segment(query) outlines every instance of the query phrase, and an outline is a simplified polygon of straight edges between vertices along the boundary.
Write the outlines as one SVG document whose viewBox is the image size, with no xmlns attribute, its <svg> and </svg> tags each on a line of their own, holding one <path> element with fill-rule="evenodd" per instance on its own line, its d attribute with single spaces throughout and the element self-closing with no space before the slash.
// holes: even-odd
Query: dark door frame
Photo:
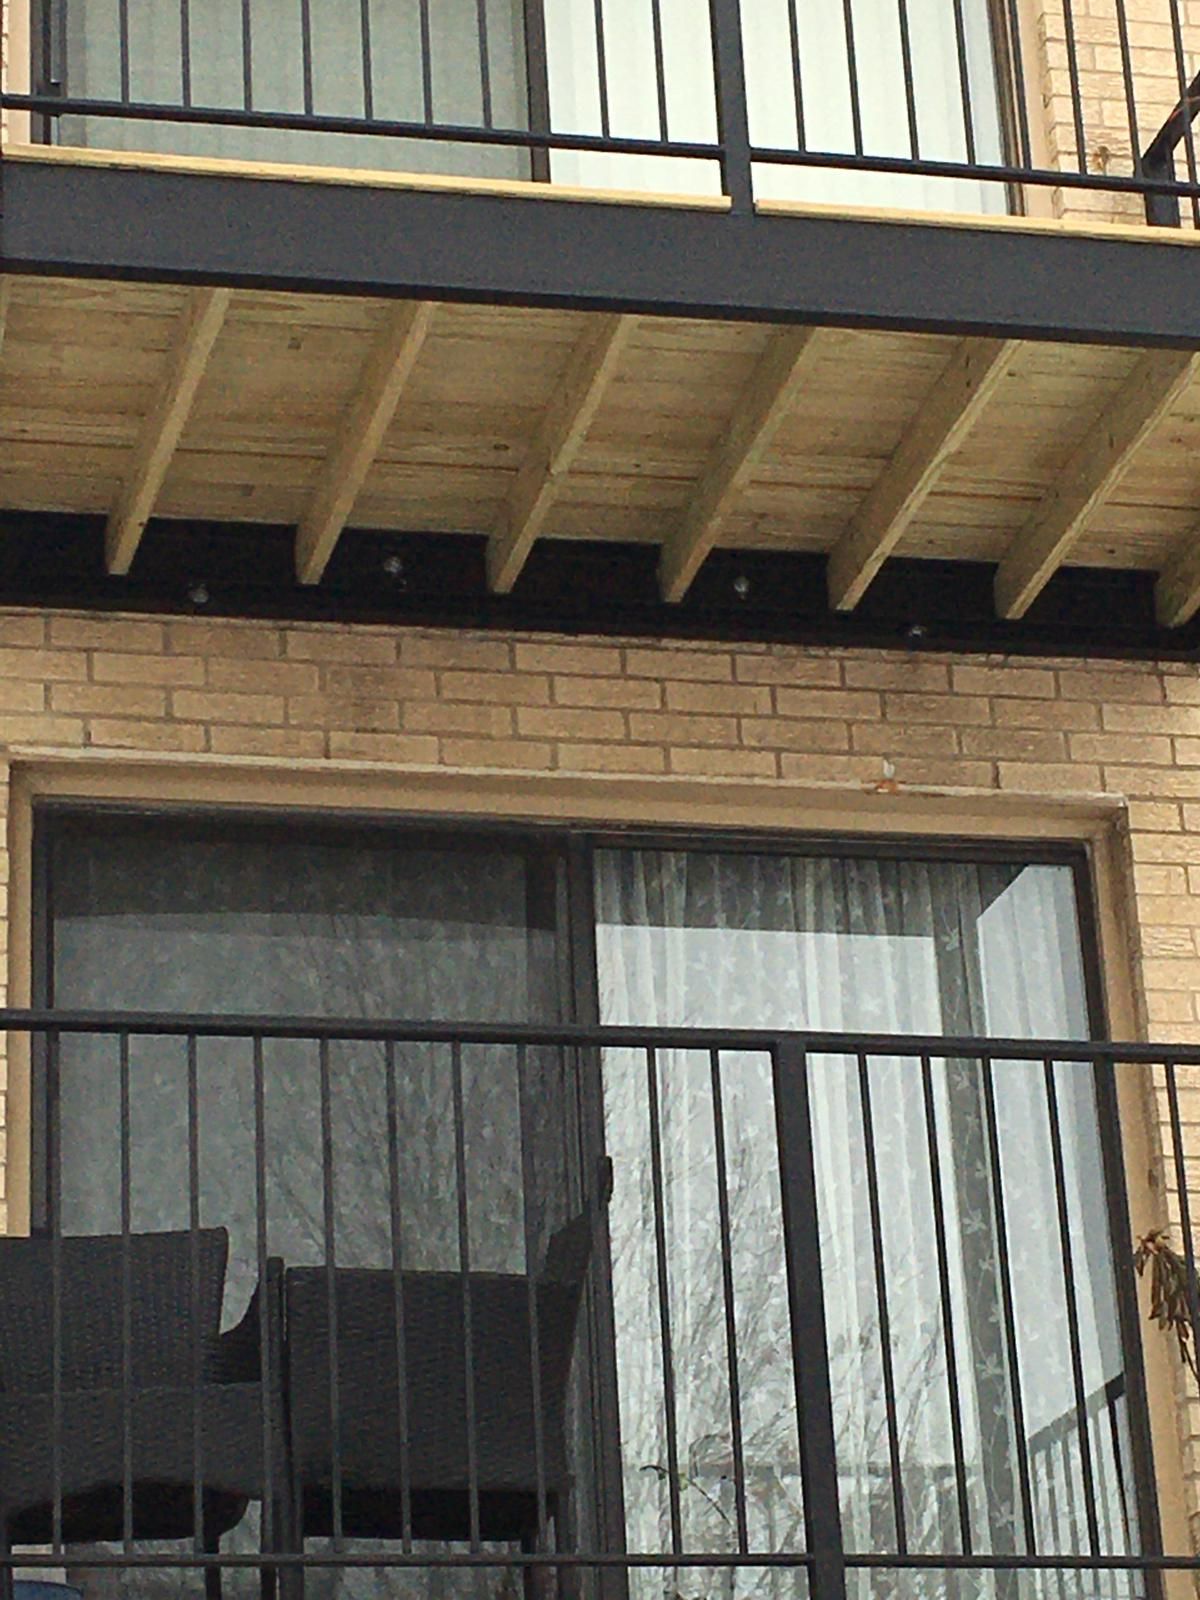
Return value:
<svg viewBox="0 0 1200 1600">
<path fill-rule="evenodd" d="M 923 835 L 853 836 L 722 829 L 613 827 L 390 814 L 233 811 L 219 807 L 102 803 L 62 799 L 35 805 L 33 839 L 33 1003 L 40 1007 L 54 1007 L 52 842 L 62 827 L 110 828 L 117 832 L 144 827 L 222 837 L 307 834 L 346 840 L 368 830 L 488 849 L 504 843 L 525 847 L 532 862 L 545 849 L 559 865 L 553 919 L 559 935 L 560 1000 L 564 1022 L 596 1023 L 600 1020 L 596 961 L 593 857 L 598 849 L 700 851 L 922 861 L 1068 866 L 1072 871 L 1091 1039 L 1102 1043 L 1108 1031 L 1097 912 L 1090 860 L 1085 845 L 1052 841 L 937 839 Z M 623 1549 L 624 1525 L 612 1299 L 592 1294 L 587 1307 L 589 1360 L 587 1403 L 600 1445 L 594 1465 L 600 1523 L 611 1550 Z M 1141 1544 L 1148 1556 L 1162 1553 L 1139 1317 L 1131 1276 L 1113 1259 L 1120 1332 L 1125 1359 L 1133 1474 Z M 1106 1060 L 1096 1073 L 1099 1132 L 1113 1250 L 1132 1242 L 1113 1060 Z M 580 1051 L 576 1081 L 583 1088 L 574 1137 L 576 1171 L 581 1188 L 605 1148 L 600 1051 Z M 34 1226 L 45 1226 L 54 1067 L 44 1039 L 32 1052 Z M 615 1568 L 603 1586 L 605 1600 L 621 1600 L 623 1580 Z M 611 1258 L 606 1230 L 601 1242 L 601 1281 L 607 1282 Z"/>
</svg>

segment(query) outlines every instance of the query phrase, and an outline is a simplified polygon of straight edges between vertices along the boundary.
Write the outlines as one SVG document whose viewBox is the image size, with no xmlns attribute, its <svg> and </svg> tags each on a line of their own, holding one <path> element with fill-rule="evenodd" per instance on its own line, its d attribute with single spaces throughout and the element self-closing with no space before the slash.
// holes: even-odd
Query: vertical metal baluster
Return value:
<svg viewBox="0 0 1200 1600">
<path fill-rule="evenodd" d="M 739 0 L 709 0 L 710 31 L 712 42 L 718 133 L 721 149 L 721 171 L 724 193 L 730 198 L 733 212 L 746 214 L 754 210 L 753 171 L 744 47 Z"/>
<path fill-rule="evenodd" d="M 662 1341 L 662 1358 L 669 1500 L 672 1552 L 679 1556 L 683 1550 L 675 1386 L 671 1315 L 669 1300 L 668 1262 L 658 1080 L 657 1052 L 654 1047 L 645 1047 L 651 1155 L 660 1336 Z"/>
<path fill-rule="evenodd" d="M 970 82 L 969 60 L 965 21 L 963 11 L 963 0 L 953 0 L 957 63 L 959 78 L 961 107 L 963 115 L 966 155 L 968 163 L 975 164 L 977 158 L 974 125 L 973 100 Z"/>
<path fill-rule="evenodd" d="M 362 63 L 364 116 L 367 121 L 374 120 L 374 76 L 372 52 L 372 31 L 371 0 L 360 0 L 360 26 L 362 49 Z"/>
<path fill-rule="evenodd" d="M 243 108 L 248 111 L 254 108 L 253 86 L 253 47 L 252 0 L 241 0 L 241 44 L 243 79 Z"/>
<path fill-rule="evenodd" d="M 1172 38 L 1180 105 L 1185 107 L 1188 100 L 1190 86 L 1187 72 L 1181 20 L 1178 0 L 1169 0 Z M 1183 135 L 1189 182 L 1195 191 L 1200 181 L 1197 160 L 1195 130 L 1191 116 L 1185 112 L 1183 119 Z M 1200 193 L 1194 192 L 1191 197 L 1193 221 L 1195 227 L 1200 230 Z"/>
<path fill-rule="evenodd" d="M 609 138 L 611 134 L 606 42 L 603 0 L 595 0 L 593 9 L 595 28 L 600 119 L 602 137 Z"/>
<path fill-rule="evenodd" d="M 920 159 L 920 142 L 913 72 L 911 41 L 907 5 L 907 0 L 897 0 L 898 19 L 901 39 L 901 56 L 911 157 L 915 161 Z"/>
<path fill-rule="evenodd" d="M 189 1214 L 189 1250 L 192 1350 L 192 1424 L 194 1553 L 204 1554 L 204 1530 L 202 1396 L 205 1352 L 203 1343 L 200 1271 L 200 1189 L 198 1047 L 196 1036 L 190 1033 L 186 1040 L 187 1063 L 187 1118 Z"/>
<path fill-rule="evenodd" d="M 1069 1538 L 1068 1549 L 1076 1550 L 1079 1540 L 1079 1529 L 1077 1499 L 1073 1492 L 1073 1478 L 1068 1440 L 1063 1434 L 1056 1442 L 1061 1456 L 1064 1486 L 1064 1499 L 1066 1507 L 1065 1519 L 1068 1525 Z"/>
<path fill-rule="evenodd" d="M 1080 1339 L 1080 1327 L 1071 1239 L 1071 1230 L 1054 1061 L 1047 1057 L 1043 1063 L 1048 1121 L 1049 1128 L 1068 1324 L 1068 1332 L 1079 1435 L 1085 1506 L 1090 1553 L 1095 1556 L 1099 1555 L 1099 1534 L 1095 1502 L 1096 1496 Z"/>
<path fill-rule="evenodd" d="M 1141 151 L 1141 139 L 1138 121 L 1135 86 L 1125 0 L 1115 0 L 1123 82 L 1132 152 L 1134 175 L 1140 177 L 1142 168 Z"/>
<path fill-rule="evenodd" d="M 551 117 L 548 55 L 543 0 L 522 0 L 523 33 L 524 37 L 528 126 L 531 132 L 545 136 L 552 132 Z M 549 148 L 531 145 L 528 152 L 530 160 L 530 176 L 534 182 L 549 182 L 551 178 L 551 152 Z"/>
<path fill-rule="evenodd" d="M 465 1135 L 465 1109 L 461 1041 L 455 1040 L 451 1047 L 451 1055 L 460 1272 L 462 1295 L 465 1368 L 465 1404 L 467 1435 L 469 1517 L 469 1534 L 472 1553 L 480 1550 L 480 1515 L 477 1424 L 475 1382 L 472 1291 L 470 1272 L 469 1213 Z"/>
<path fill-rule="evenodd" d="M 857 1058 L 861 1118 L 862 1122 L 877 1306 L 879 1315 L 880 1352 L 885 1402 L 893 1509 L 898 1554 L 908 1554 L 896 1396 L 882 1229 L 882 1217 L 879 1192 L 868 1056 L 860 1052 Z"/>
<path fill-rule="evenodd" d="M 190 0 L 180 0 L 180 33 L 182 105 L 189 109 L 193 104 L 192 96 L 191 28 L 190 19 Z"/>
<path fill-rule="evenodd" d="M 328 1038 L 318 1040 L 322 1153 L 323 1235 L 325 1262 L 329 1365 L 328 1381 L 332 1450 L 332 1519 L 333 1549 L 339 1553 L 344 1549 L 342 1491 L 343 1478 L 337 1278 L 336 1271 L 336 1223 L 334 1158 Z"/>
<path fill-rule="evenodd" d="M 122 1545 L 125 1555 L 131 1554 L 133 1534 L 133 1502 L 132 1329 L 133 1293 L 132 1251 L 130 1092 L 129 1035 L 123 1031 L 118 1035 L 119 1155 L 122 1302 L 121 1337 L 122 1495 Z"/>
<path fill-rule="evenodd" d="M 798 0 L 788 0 L 788 16 L 792 71 L 793 95 L 797 127 L 797 147 L 802 154 L 807 148 L 802 65 L 798 15 Z"/>
<path fill-rule="evenodd" d="M 1052 1440 L 1040 1454 L 1044 1460 L 1047 1490 L 1047 1510 L 1050 1527 L 1050 1534 L 1055 1552 L 1061 1552 L 1064 1547 L 1070 1548 L 1069 1542 L 1062 1539 L 1063 1523 L 1059 1513 L 1056 1485 L 1056 1465 Z M 1065 1576 L 1060 1568 L 1055 1571 L 1055 1584 L 1059 1596 L 1065 1600 L 1066 1589 Z M 1070 1483 L 1064 1485 L 1064 1498 L 1070 1498 Z M 1034 1470 L 1031 1461 L 1031 1478 Z"/>
<path fill-rule="evenodd" d="M 800 1040 L 784 1038 L 773 1047 L 771 1057 L 777 1133 L 798 1430 L 811 1600 L 846 1600 L 847 1580 L 839 1494 L 828 1341 L 820 1246 L 820 1218 L 806 1052 Z"/>
<path fill-rule="evenodd" d="M 1013 1424 L 1027 1553 L 1036 1555 L 1037 1549 L 1032 1505 L 1012 1279 L 994 1087 L 994 1063 L 989 1056 L 981 1060 L 984 1090 L 986 1135 L 992 1175 L 993 1205 L 995 1217 L 997 1265 L 1000 1282 L 1005 1339 L 1009 1361 Z"/>
<path fill-rule="evenodd" d="M 1062 0 L 1065 41 L 1067 53 L 1074 129 L 1078 160 L 1078 169 L 1081 174 L 1088 174 L 1088 164 L 1083 107 L 1079 73 L 1077 45 L 1072 0 Z"/>
<path fill-rule="evenodd" d="M 731 1226 L 720 1051 L 714 1048 L 710 1053 L 710 1068 L 721 1251 L 723 1302 L 730 1397 L 730 1418 L 734 1476 L 736 1522 L 739 1554 L 746 1555 L 749 1549 L 744 1450 L 735 1295 L 732 1258 Z"/>
<path fill-rule="evenodd" d="M 1117 1488 L 1120 1507 L 1123 1548 L 1128 1551 L 1133 1547 L 1130 1537 L 1130 1520 L 1123 1462 L 1123 1444 L 1121 1440 L 1116 1398 L 1110 1392 L 1106 1391 L 1107 1406 Z"/>
<path fill-rule="evenodd" d="M 403 1550 L 406 1554 L 412 1551 L 412 1497 L 407 1375 L 405 1302 L 403 1274 L 403 1244 L 399 1165 L 399 1125 L 396 1081 L 395 1042 L 389 1038 L 385 1046 L 385 1065 L 387 1108 L 387 1133 L 394 1316 L 395 1320 L 397 1377 L 401 1519 Z"/>
<path fill-rule="evenodd" d="M 271 1394 L 274 1377 L 272 1360 L 270 1295 L 268 1291 L 268 1205 L 266 1145 L 264 1045 L 262 1036 L 256 1033 L 252 1038 L 254 1121 L 256 1248 L 258 1279 L 260 1371 L 264 1397 Z M 271 1428 L 271 1408 L 264 1403 L 262 1409 L 264 1484 L 262 1507 L 262 1541 L 264 1548 L 270 1548 L 274 1542 L 275 1475 L 279 1465 L 275 1460 L 274 1440 Z"/>
<path fill-rule="evenodd" d="M 1098 1496 L 1101 1518 L 1099 1551 L 1105 1554 L 1117 1553 L 1111 1496 L 1106 1487 Z M 1089 1422 L 1093 1430 L 1091 1435 L 1096 1441 L 1096 1462 L 1103 1470 L 1102 1444 L 1103 1430 L 1101 1424 L 1100 1410 L 1105 1404 L 1105 1391 L 1101 1388 L 1099 1404 L 1094 1402 L 1088 1405 Z M 1107 1576 L 1110 1593 L 1116 1594 L 1120 1587 L 1113 1572 L 1109 1572 Z"/>
<path fill-rule="evenodd" d="M 669 124 L 661 11 L 661 0 L 651 0 L 652 28 L 656 85 L 658 128 L 658 137 L 661 142 L 667 142 L 669 137 Z"/>
<path fill-rule="evenodd" d="M 1200 1298 L 1187 1178 L 1175 1062 L 1164 1063 L 1169 1116 L 1172 1138 L 1172 1154 L 1179 1201 L 1180 1226 L 1186 1267 L 1187 1296 L 1193 1351 L 1200 1350 Z"/>
<path fill-rule="evenodd" d="M 544 1421 L 542 1414 L 539 1286 L 540 1280 L 532 1204 L 536 1181 L 536 1174 L 526 1115 L 527 1099 L 527 1046 L 519 1043 L 516 1047 L 518 1102 L 522 1174 L 523 1213 L 529 1328 L 529 1348 L 531 1367 L 531 1393 L 539 1548 L 545 1548 L 548 1531 L 545 1461 Z"/>
<path fill-rule="evenodd" d="M 964 1554 L 972 1554 L 969 1498 L 965 1460 L 953 1312 L 953 1299 L 950 1280 L 947 1236 L 931 1057 L 924 1053 L 921 1058 L 922 1082 L 932 1201 L 944 1346 L 946 1354 L 947 1382 L 961 1546 Z"/>
<path fill-rule="evenodd" d="M 860 94 L 858 78 L 854 20 L 852 0 L 843 0 L 843 18 L 854 142 L 854 153 L 860 156 L 864 154 Z"/>
<path fill-rule="evenodd" d="M 60 1033 L 52 1027 L 47 1033 L 47 1207 L 51 1238 L 52 1348 L 52 1554 L 63 1554 L 63 1260 L 61 1173 L 62 1169 L 61 1126 Z"/>
<path fill-rule="evenodd" d="M 482 121 L 485 129 L 490 129 L 494 127 L 492 97 L 488 15 L 487 6 L 488 0 L 476 0 L 478 50 L 480 74 Z"/>
<path fill-rule="evenodd" d="M 420 0 L 419 11 L 422 89 L 423 121 L 428 126 L 434 121 L 433 100 L 433 86 L 432 46 L 430 12 L 430 0 Z"/>
<path fill-rule="evenodd" d="M 32 7 L 29 20 L 31 51 L 31 90 L 40 95 L 62 94 L 70 88 L 56 71 L 54 44 L 55 26 L 51 0 L 31 0 Z M 38 114 L 33 124 L 33 137 L 36 142 L 51 145 L 59 141 L 58 119 L 45 114 Z M 35 1042 L 31 1034 L 29 1041 L 31 1050 Z"/>
<path fill-rule="evenodd" d="M 311 0 L 300 0 L 300 14 L 301 30 L 303 103 L 305 115 L 311 117 L 314 113 L 314 77 Z"/>
<path fill-rule="evenodd" d="M 123 103 L 129 103 L 131 97 L 130 38 L 128 0 L 119 0 L 118 9 L 119 61 L 120 85 L 120 98 Z"/>
<path fill-rule="evenodd" d="M 1020 163 L 1027 167 L 1032 167 L 1033 161 L 1024 66 L 1019 8 L 1019 0 L 1008 0 L 1007 8 L 1009 41 L 1011 46 L 1011 64 L 1018 136 L 1018 154 Z"/>
</svg>

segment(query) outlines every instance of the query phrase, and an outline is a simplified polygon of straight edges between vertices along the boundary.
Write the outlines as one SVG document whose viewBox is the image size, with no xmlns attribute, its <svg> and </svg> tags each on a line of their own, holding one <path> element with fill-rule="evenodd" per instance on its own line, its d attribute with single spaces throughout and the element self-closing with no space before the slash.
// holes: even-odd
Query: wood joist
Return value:
<svg viewBox="0 0 1200 1600">
<path fill-rule="evenodd" d="M 318 584 L 373 465 L 427 339 L 435 310 L 428 302 L 401 303 L 387 312 L 381 329 L 363 367 L 356 392 L 329 447 L 322 470 L 296 533 L 296 573 L 301 584 Z"/>
<path fill-rule="evenodd" d="M 178 320 L 162 379 L 143 423 L 116 502 L 111 510 L 106 529 L 106 566 L 110 575 L 128 574 L 183 432 L 230 305 L 229 290 L 209 288 L 192 291 Z"/>
<path fill-rule="evenodd" d="M 854 613 L 893 557 L 994 562 L 996 617 L 1018 623 L 1064 565 L 1130 567 L 1155 573 L 1159 624 L 1178 629 L 1200 612 L 1200 356 L 1189 350 L 1122 350 L 998 339 L 737 324 L 520 308 L 318 299 L 223 289 L 43 282 L 0 276 L 0 510 L 105 513 L 108 573 L 130 573 L 150 517 L 291 527 L 296 581 L 321 586 L 345 528 L 486 535 L 487 586 L 499 597 L 516 591 L 539 539 L 656 543 L 659 593 L 672 606 L 687 599 L 713 550 L 795 550 L 823 557 L 830 612 Z"/>
</svg>

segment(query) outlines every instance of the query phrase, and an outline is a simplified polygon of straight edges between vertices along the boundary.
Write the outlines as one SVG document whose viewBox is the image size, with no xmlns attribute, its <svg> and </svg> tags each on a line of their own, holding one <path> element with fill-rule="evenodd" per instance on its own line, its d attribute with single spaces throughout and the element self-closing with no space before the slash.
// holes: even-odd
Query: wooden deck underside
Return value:
<svg viewBox="0 0 1200 1600">
<path fill-rule="evenodd" d="M 382 302 L 238 292 L 213 302 L 211 292 L 161 286 L 12 278 L 0 281 L 0 509 L 109 514 L 110 560 L 122 537 L 132 560 L 145 516 L 307 526 L 308 549 L 330 549 L 345 527 L 491 534 L 506 550 L 511 583 L 533 538 L 657 541 L 694 567 L 710 545 L 831 551 L 854 534 L 859 553 L 1018 562 L 1040 535 L 1050 563 L 1170 571 L 1176 622 L 1200 603 L 1200 385 L 1194 356 L 1080 345 L 1026 344 L 1000 348 L 943 337 L 825 329 L 785 334 L 759 326 L 444 304 L 421 313 Z M 987 394 L 943 375 L 985 357 Z M 876 487 L 890 470 L 901 505 Z M 966 407 L 968 425 L 955 430 L 951 413 Z"/>
</svg>

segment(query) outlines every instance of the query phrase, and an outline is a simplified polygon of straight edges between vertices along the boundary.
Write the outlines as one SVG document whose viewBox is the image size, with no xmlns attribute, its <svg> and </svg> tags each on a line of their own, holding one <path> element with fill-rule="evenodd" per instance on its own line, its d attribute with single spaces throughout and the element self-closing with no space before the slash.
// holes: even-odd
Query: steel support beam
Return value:
<svg viewBox="0 0 1200 1600">
<path fill-rule="evenodd" d="M 7 158 L 0 162 L 0 270 L 621 311 L 1146 345 L 1200 346 L 1200 255 L 1184 241 L 1087 235 L 1059 229 L 809 215 L 781 216 L 205 174 Z"/>
</svg>

